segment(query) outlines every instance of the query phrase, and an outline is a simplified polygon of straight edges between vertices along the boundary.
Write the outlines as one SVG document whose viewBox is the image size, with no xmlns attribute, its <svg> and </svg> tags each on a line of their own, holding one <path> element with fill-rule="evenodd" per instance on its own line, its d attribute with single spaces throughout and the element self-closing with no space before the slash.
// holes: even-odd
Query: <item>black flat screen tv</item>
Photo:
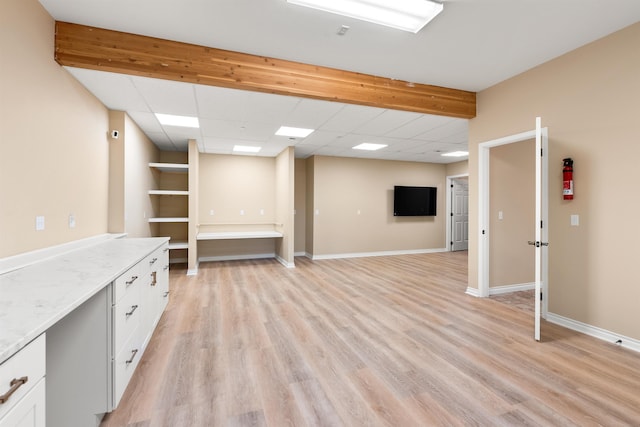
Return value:
<svg viewBox="0 0 640 427">
<path fill-rule="evenodd" d="M 436 216 L 437 187 L 401 186 L 394 186 L 394 216 Z"/>
</svg>

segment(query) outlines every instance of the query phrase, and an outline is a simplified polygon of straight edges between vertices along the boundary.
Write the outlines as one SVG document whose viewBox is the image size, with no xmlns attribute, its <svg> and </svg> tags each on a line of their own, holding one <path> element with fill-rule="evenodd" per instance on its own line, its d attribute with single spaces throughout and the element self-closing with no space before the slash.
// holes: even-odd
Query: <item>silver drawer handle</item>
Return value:
<svg viewBox="0 0 640 427">
<path fill-rule="evenodd" d="M 125 282 L 127 286 L 128 285 L 131 285 L 134 281 L 138 279 L 138 276 L 132 276 L 131 280 Z"/>
<path fill-rule="evenodd" d="M 152 265 L 159 259 L 157 257 L 153 258 L 150 262 L 149 261 L 150 265 Z"/>
<path fill-rule="evenodd" d="M 28 376 L 23 376 L 25 377 L 18 378 L 14 378 L 10 383 L 10 388 L 5 394 L 1 395 L 0 396 L 0 404 L 3 404 L 8 401 L 8 400 L 11 396 L 13 394 L 24 384 L 28 381 Z"/>
<path fill-rule="evenodd" d="M 132 352 L 130 359 L 126 360 L 125 363 L 128 364 L 132 363 L 138 351 L 138 349 L 133 349 Z"/>
<path fill-rule="evenodd" d="M 166 298 L 166 296 L 167 298 L 170 292 L 168 291 L 166 292 L 165 292 L 163 296 Z"/>
<path fill-rule="evenodd" d="M 131 307 L 131 311 L 130 311 L 124 314 L 127 316 L 127 317 L 132 315 L 136 310 L 138 307 L 138 305 L 134 305 Z"/>
<path fill-rule="evenodd" d="M 162 269 L 165 271 L 167 271 L 169 269 L 169 265 L 167 265 Z"/>
</svg>

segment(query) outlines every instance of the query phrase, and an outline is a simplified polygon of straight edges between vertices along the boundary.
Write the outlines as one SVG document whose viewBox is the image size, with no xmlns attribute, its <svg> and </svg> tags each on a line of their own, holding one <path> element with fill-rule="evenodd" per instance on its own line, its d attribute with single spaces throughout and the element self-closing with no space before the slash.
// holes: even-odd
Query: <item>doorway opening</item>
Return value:
<svg viewBox="0 0 640 427">
<path fill-rule="evenodd" d="M 479 169 L 478 196 L 478 223 L 479 227 L 478 246 L 478 283 L 477 296 L 486 297 L 490 295 L 490 240 L 492 233 L 490 225 L 491 221 L 490 198 L 490 153 L 492 148 L 535 139 L 535 148 L 534 152 L 535 162 L 535 219 L 531 226 L 533 240 L 526 242 L 534 247 L 534 256 L 535 294 L 534 303 L 535 315 L 534 338 L 540 341 L 540 318 L 546 317 L 548 306 L 548 252 L 547 248 L 548 242 L 548 128 L 541 128 L 541 120 L 538 116 L 536 120 L 536 126 L 534 130 L 481 143 L 478 146 Z"/>
</svg>

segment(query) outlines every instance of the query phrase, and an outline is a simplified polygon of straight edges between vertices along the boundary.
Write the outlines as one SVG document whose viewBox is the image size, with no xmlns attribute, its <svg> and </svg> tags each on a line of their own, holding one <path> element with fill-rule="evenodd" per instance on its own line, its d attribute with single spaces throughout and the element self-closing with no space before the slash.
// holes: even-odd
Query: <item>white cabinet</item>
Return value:
<svg viewBox="0 0 640 427">
<path fill-rule="evenodd" d="M 168 296 L 168 244 L 165 243 L 119 277 L 113 283 L 113 385 L 113 408 L 117 407 L 136 368 L 149 342 L 157 324 L 166 306 L 164 302 Z"/>
<path fill-rule="evenodd" d="M 0 427 L 40 427 L 45 426 L 45 372 L 46 368 L 45 355 L 45 334 L 43 334 L 0 365 Z"/>
</svg>

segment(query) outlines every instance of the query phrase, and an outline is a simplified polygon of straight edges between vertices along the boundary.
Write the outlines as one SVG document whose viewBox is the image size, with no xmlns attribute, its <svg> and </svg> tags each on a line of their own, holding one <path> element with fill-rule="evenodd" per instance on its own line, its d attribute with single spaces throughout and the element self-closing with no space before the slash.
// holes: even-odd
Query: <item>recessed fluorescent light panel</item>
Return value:
<svg viewBox="0 0 640 427">
<path fill-rule="evenodd" d="M 450 152 L 441 154 L 442 156 L 449 157 L 464 157 L 469 155 L 468 151 L 453 151 L 455 152 Z"/>
<path fill-rule="evenodd" d="M 311 134 L 315 130 L 313 129 L 298 128 L 294 127 L 281 126 L 278 130 L 275 135 L 300 138 L 304 138 Z"/>
<path fill-rule="evenodd" d="M 384 144 L 364 143 L 363 143 L 353 147 L 351 148 L 355 149 L 360 150 L 375 151 L 386 147 L 388 146 Z"/>
<path fill-rule="evenodd" d="M 417 33 L 443 10 L 443 3 L 427 0 L 286 0 L 290 3 L 374 23 L 410 32 Z"/>
<path fill-rule="evenodd" d="M 155 113 L 157 118 L 162 125 L 176 126 L 185 127 L 195 128 L 199 128 L 199 122 L 197 117 L 183 116 L 171 115 L 167 114 L 163 114 Z"/>
<path fill-rule="evenodd" d="M 252 153 L 256 153 L 260 151 L 262 147 L 256 146 L 249 146 L 235 145 L 233 149 L 234 152 Z"/>
</svg>

